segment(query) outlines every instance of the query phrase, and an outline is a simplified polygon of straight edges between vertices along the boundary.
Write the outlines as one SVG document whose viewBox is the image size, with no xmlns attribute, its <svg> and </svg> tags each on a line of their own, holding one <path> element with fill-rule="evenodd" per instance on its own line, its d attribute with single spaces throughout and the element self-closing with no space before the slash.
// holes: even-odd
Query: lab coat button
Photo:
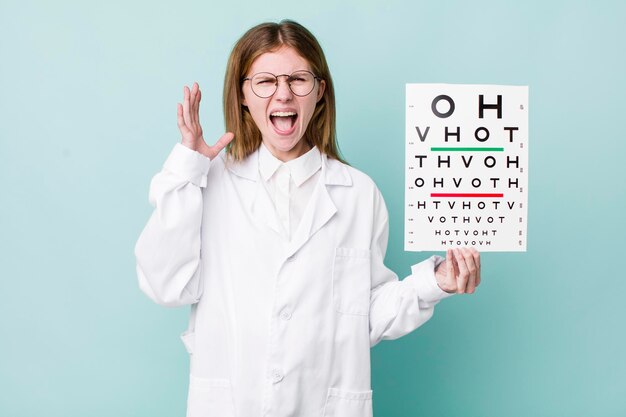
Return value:
<svg viewBox="0 0 626 417">
<path fill-rule="evenodd" d="M 275 369 L 272 372 L 272 381 L 275 383 L 281 382 L 284 376 L 279 370 Z"/>
<path fill-rule="evenodd" d="M 287 309 L 283 309 L 280 314 L 280 317 L 284 320 L 286 321 L 291 319 L 289 318 L 293 317 L 292 316 L 291 312 Z"/>
</svg>

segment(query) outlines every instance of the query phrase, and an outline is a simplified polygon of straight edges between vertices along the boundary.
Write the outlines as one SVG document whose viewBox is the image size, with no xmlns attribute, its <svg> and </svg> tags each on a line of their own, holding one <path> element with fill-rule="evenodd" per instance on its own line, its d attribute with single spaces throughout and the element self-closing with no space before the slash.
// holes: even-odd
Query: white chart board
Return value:
<svg viewBox="0 0 626 417">
<path fill-rule="evenodd" d="M 502 251 L 515 252 L 526 251 L 528 188 L 528 86 L 435 84 L 406 84 L 405 251 L 437 251 L 459 246 L 472 246 L 481 251 Z"/>
</svg>

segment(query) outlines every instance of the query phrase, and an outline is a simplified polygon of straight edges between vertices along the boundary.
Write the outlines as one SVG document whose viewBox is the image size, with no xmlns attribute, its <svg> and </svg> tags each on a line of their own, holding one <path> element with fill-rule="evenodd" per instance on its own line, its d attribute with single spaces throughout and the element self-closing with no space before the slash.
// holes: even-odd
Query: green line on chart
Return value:
<svg viewBox="0 0 626 417">
<path fill-rule="evenodd" d="M 435 152 L 436 151 L 458 151 L 479 152 L 500 152 L 504 151 L 504 148 L 496 148 L 476 147 L 431 147 L 431 151 Z"/>
</svg>

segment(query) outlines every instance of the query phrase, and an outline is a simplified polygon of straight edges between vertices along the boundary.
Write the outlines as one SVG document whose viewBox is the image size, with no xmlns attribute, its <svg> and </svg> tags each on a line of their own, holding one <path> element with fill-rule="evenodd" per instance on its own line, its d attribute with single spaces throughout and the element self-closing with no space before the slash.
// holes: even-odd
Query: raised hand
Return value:
<svg viewBox="0 0 626 417">
<path fill-rule="evenodd" d="M 198 84 L 194 82 L 191 92 L 187 86 L 184 86 L 184 98 L 183 103 L 177 103 L 178 126 L 182 136 L 182 144 L 187 147 L 200 153 L 211 159 L 218 155 L 221 150 L 230 142 L 234 139 L 234 134 L 230 132 L 225 133 L 213 146 L 208 146 L 203 137 L 202 129 L 199 118 L 199 109 L 201 98 L 201 92 Z"/>
<path fill-rule="evenodd" d="M 437 283 L 442 290 L 451 293 L 474 293 L 475 289 L 480 283 L 480 254 L 476 249 L 463 247 L 461 248 L 447 249 L 446 260 L 439 265 L 435 272 Z"/>
</svg>

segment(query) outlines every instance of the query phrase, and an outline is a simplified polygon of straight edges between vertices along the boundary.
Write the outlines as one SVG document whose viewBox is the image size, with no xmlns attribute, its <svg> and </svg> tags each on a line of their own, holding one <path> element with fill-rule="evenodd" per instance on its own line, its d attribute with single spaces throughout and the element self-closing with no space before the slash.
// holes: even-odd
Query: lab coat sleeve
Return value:
<svg viewBox="0 0 626 417">
<path fill-rule="evenodd" d="M 388 242 L 388 214 L 382 195 L 377 191 L 374 201 L 374 214 L 373 237 L 371 245 L 371 267 L 370 322 L 370 345 L 374 346 L 382 340 L 395 339 L 409 333 L 427 321 L 432 315 L 436 304 L 442 299 L 452 295 L 440 289 L 436 282 L 434 271 L 437 265 L 444 260 L 438 256 L 433 256 L 417 264 L 412 266 L 412 274 L 402 280 L 392 271 L 383 264 Z"/>
<path fill-rule="evenodd" d="M 150 184 L 149 200 L 154 210 L 135 246 L 136 268 L 140 288 L 147 296 L 160 305 L 171 307 L 192 304 L 199 301 L 203 290 L 200 275 L 201 224 L 203 205 L 202 188 L 206 186 L 211 159 L 180 144 L 176 144 L 166 161 L 161 172 L 154 176 Z"/>
</svg>

